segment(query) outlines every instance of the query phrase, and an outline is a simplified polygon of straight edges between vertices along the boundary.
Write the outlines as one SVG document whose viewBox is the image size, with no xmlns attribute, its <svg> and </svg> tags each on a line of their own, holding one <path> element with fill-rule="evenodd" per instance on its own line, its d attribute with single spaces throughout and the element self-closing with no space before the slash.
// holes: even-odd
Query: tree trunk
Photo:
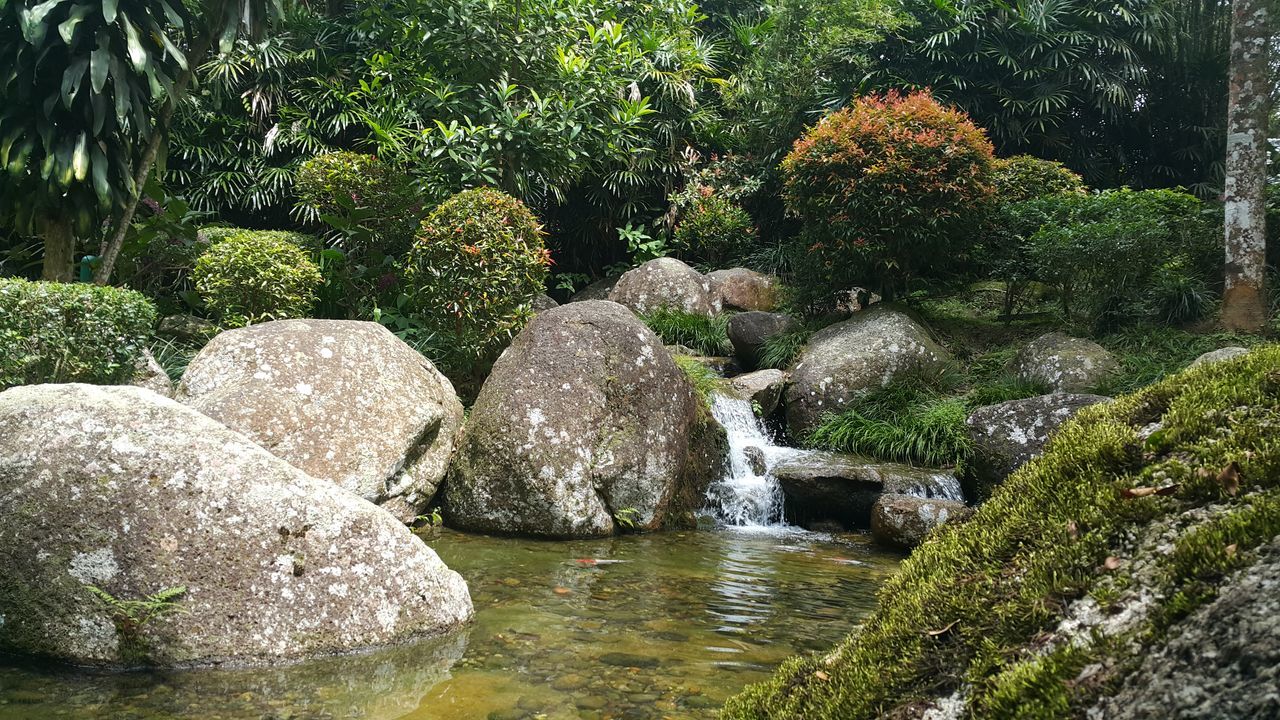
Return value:
<svg viewBox="0 0 1280 720">
<path fill-rule="evenodd" d="M 75 250 L 75 237 L 71 222 L 64 218 L 46 217 L 39 222 L 39 229 L 43 240 L 44 254 L 43 258 L 42 279 L 47 281 L 66 282 L 72 281 Z"/>
<path fill-rule="evenodd" d="M 1270 91 L 1268 57 L 1270 40 L 1268 0 L 1233 0 L 1227 133 L 1225 192 L 1225 286 L 1220 323 L 1227 329 L 1254 332 L 1262 330 L 1266 326 L 1267 314 L 1264 281 L 1265 253 L 1265 193 L 1267 153 L 1265 139 Z"/>
</svg>

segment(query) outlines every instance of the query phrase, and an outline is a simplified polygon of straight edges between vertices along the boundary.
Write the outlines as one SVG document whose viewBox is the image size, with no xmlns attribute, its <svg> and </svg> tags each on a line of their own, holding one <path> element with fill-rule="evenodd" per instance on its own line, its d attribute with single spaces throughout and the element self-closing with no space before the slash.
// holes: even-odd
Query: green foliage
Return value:
<svg viewBox="0 0 1280 720">
<path fill-rule="evenodd" d="M 1065 193 L 1082 194 L 1086 189 L 1083 179 L 1076 173 L 1057 162 L 1044 160 L 1028 155 L 1017 155 L 1006 158 L 998 158 L 994 161 L 992 178 L 997 201 L 1001 203 L 1014 203 L 1049 195 L 1056 195 Z"/>
<path fill-rule="evenodd" d="M 1047 453 L 1016 471 L 968 521 L 944 527 L 919 547 L 880 591 L 878 611 L 831 653 L 787 661 L 771 681 L 752 687 L 726 705 L 725 719 L 800 717 L 825 720 L 896 716 L 926 697 L 944 697 L 963 686 L 970 713 L 976 717 L 1006 717 L 1065 718 L 1079 715 L 1107 685 L 1075 682 L 1083 663 L 1099 663 L 1123 673 L 1136 666 L 1133 654 L 1157 644 L 1168 623 L 1206 599 L 1227 571 L 1249 562 L 1248 550 L 1275 537 L 1277 489 L 1280 485 L 1280 445 L 1275 444 L 1273 426 L 1280 414 L 1280 347 L 1268 345 L 1240 359 L 1198 367 L 1111 403 L 1087 408 L 1060 429 Z M 1157 573 L 1145 573 L 1138 591 L 1157 601 L 1152 614 L 1106 638 L 1082 633 L 1072 640 L 1055 632 L 1072 600 L 1135 583 L 1134 567 L 1152 562 Z M 1177 529 L 1174 553 L 1135 549 L 1134 536 Z M 1208 506 L 1210 523 L 1187 526 L 1191 509 Z M 1144 440 L 1139 430 L 1157 421 L 1163 429 Z M 1237 482 L 1218 481 L 1229 468 Z M 1164 491 L 1135 493 L 1134 488 Z"/>
<path fill-rule="evenodd" d="M 536 218 L 519 200 L 494 189 L 467 190 L 442 203 L 423 223 L 404 269 L 405 308 L 425 330 L 433 334 L 446 354 L 432 358 L 448 372 L 463 372 L 474 365 L 492 360 L 532 316 L 531 301 L 544 289 L 550 257 L 543 245 L 543 231 Z"/>
<path fill-rule="evenodd" d="M 1042 213 L 1045 221 L 1027 241 L 1027 255 L 1038 279 L 1057 285 L 1068 318 L 1102 328 L 1145 320 L 1163 321 L 1197 319 L 1210 305 L 1202 274 L 1221 267 L 1220 235 L 1196 198 L 1173 190 L 1134 191 L 1123 189 L 1087 195 L 1056 195 L 1028 201 L 1028 212 Z"/>
<path fill-rule="evenodd" d="M 238 327 L 267 320 L 306 317 L 314 306 L 322 278 L 316 265 L 297 241 L 306 239 L 295 232 L 239 230 L 223 234 L 196 262 L 191 274 L 196 288 L 207 309 L 218 317 L 225 327 Z"/>
<path fill-rule="evenodd" d="M 177 603 L 188 590 L 184 585 L 162 589 L 139 600 L 122 600 L 95 585 L 86 585 L 87 589 L 105 606 L 116 628 L 122 658 L 129 663 L 145 663 L 149 658 L 148 648 L 141 634 L 142 629 L 153 621 L 172 614 L 185 614 L 189 611 Z"/>
<path fill-rule="evenodd" d="M 803 328 L 796 330 L 777 334 L 766 339 L 760 351 L 757 364 L 759 368 L 787 369 L 804 348 L 814 331 L 809 328 Z"/>
<path fill-rule="evenodd" d="M 750 216 L 740 206 L 716 194 L 709 188 L 705 188 L 705 193 L 700 193 L 682 213 L 673 235 L 674 245 L 679 254 L 688 261 L 725 266 L 737 262 L 752 252 L 758 241 L 758 234 Z"/>
<path fill-rule="evenodd" d="M 136 359 L 149 340 L 157 317 L 154 305 L 136 291 L 84 284 L 64 284 L 0 278 L 0 389 L 23 384 L 81 382 L 104 384 L 123 382 L 131 377 Z"/>
<path fill-rule="evenodd" d="M 992 148 L 982 132 L 961 113 L 944 107 L 923 92 L 904 96 L 892 94 L 859 98 L 851 108 L 830 114 L 799 140 L 782 164 L 788 208 L 805 220 L 809 257 L 798 285 L 821 296 L 857 285 L 876 288 L 889 300 L 913 277 L 940 272 L 955 266 L 969 251 L 967 232 L 987 208 L 993 193 L 991 182 Z"/>
<path fill-rule="evenodd" d="M 681 345 L 708 356 L 723 356 L 731 354 L 733 349 L 727 335 L 728 315 L 722 314 L 713 317 L 685 312 L 672 308 L 661 308 L 642 316 L 642 320 L 659 336 L 665 345 Z"/>
<path fill-rule="evenodd" d="M 199 306 L 199 301 L 189 274 L 197 259 L 208 247 L 208 239 L 199 233 L 198 225 L 206 213 L 194 210 L 183 200 L 160 192 L 158 186 L 152 185 L 160 199 L 145 198 L 139 207 L 122 246 L 114 277 L 116 282 L 141 292 L 156 302 L 163 314 L 182 312 Z"/>
<path fill-rule="evenodd" d="M 318 155 L 302 163 L 297 173 L 295 184 L 299 209 L 305 218 L 325 222 L 340 232 L 338 246 L 350 257 L 379 261 L 370 255 L 400 256 L 409 250 L 420 221 L 421 204 L 410 179 L 402 170 L 390 167 L 373 155 L 349 152 L 334 152 Z"/>
<path fill-rule="evenodd" d="M 688 378 L 699 395 L 709 403 L 713 395 L 722 389 L 724 384 L 724 379 L 697 359 L 689 356 L 678 354 L 673 354 L 672 359 Z"/>
<path fill-rule="evenodd" d="M 1199 334 L 1169 327 L 1140 327 L 1125 329 L 1099 337 L 1098 341 L 1116 356 L 1120 364 L 1120 371 L 1110 376 L 1098 392 L 1108 395 L 1131 392 L 1156 382 L 1185 368 L 1200 355 L 1220 348 L 1233 346 L 1249 348 L 1258 345 L 1260 341 L 1258 337 L 1228 333 Z"/>
</svg>

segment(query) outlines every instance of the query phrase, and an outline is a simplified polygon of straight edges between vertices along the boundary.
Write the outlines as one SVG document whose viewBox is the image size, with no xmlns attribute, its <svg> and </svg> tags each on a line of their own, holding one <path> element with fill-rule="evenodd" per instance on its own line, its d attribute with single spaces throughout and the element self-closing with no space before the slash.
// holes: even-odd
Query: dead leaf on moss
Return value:
<svg viewBox="0 0 1280 720">
<path fill-rule="evenodd" d="M 1129 498 L 1138 498 L 1150 496 L 1155 494 L 1159 491 L 1154 487 L 1137 487 L 1123 489 L 1121 492 L 1122 497 Z"/>
<path fill-rule="evenodd" d="M 1114 556 L 1108 556 L 1104 561 L 1103 566 L 1106 570 L 1113 571 L 1117 569 L 1121 566 L 1121 560 Z"/>
<path fill-rule="evenodd" d="M 824 671 L 819 670 L 814 672 L 814 676 L 820 680 L 824 681 L 828 681 L 830 679 L 830 675 Z"/>
<path fill-rule="evenodd" d="M 1238 544 L 1234 543 L 1225 547 L 1224 551 L 1227 557 L 1233 557 L 1237 554 L 1238 548 Z"/>
<path fill-rule="evenodd" d="M 1080 535 L 1077 523 L 1073 520 L 1067 522 L 1067 530 L 1069 537 L 1073 540 L 1079 539 Z"/>
<path fill-rule="evenodd" d="M 1228 495 L 1235 496 L 1239 491 L 1240 469 L 1239 464 L 1235 461 L 1233 461 L 1218 474 L 1217 481 Z"/>
<path fill-rule="evenodd" d="M 926 631 L 927 636 L 936 637 L 942 635 L 948 632 L 958 624 L 959 620 L 957 619 L 940 629 Z"/>
<path fill-rule="evenodd" d="M 1156 494 L 1162 496 L 1174 495 L 1180 488 L 1180 484 L 1173 484 L 1161 487 L 1156 490 Z"/>
</svg>

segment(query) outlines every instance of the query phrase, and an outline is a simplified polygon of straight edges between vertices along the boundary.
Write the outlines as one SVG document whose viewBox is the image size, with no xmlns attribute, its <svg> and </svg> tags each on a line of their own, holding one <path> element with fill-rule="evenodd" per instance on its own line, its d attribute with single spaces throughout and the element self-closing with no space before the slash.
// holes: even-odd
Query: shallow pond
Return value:
<svg viewBox="0 0 1280 720">
<path fill-rule="evenodd" d="M 626 536 L 599 541 L 541 542 L 446 533 L 430 542 L 444 560 L 468 580 L 477 613 L 473 625 L 451 638 L 273 669 L 104 674 L 0 665 L 0 720 L 98 717 L 128 719 L 189 718 L 207 720 L 347 718 L 437 720 L 714 718 L 717 706 L 747 684 L 763 679 L 788 655 L 831 647 L 873 607 L 876 588 L 897 566 L 898 558 L 877 549 L 864 536 L 828 536 L 799 532 L 722 530 Z"/>
</svg>

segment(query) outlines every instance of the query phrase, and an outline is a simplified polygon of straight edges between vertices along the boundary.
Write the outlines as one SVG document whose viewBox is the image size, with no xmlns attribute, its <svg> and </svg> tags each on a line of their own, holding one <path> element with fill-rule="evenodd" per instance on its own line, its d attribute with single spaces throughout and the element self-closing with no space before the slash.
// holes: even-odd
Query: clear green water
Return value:
<svg viewBox="0 0 1280 720">
<path fill-rule="evenodd" d="M 898 557 L 875 549 L 865 537 L 703 531 L 627 536 L 600 541 L 540 542 L 445 533 L 430 543 L 445 561 L 468 579 L 476 611 L 475 622 L 464 632 L 446 639 L 273 669 L 101 674 L 0 665 L 0 720 L 93 717 L 131 719 L 270 720 L 343 718 L 437 720 L 714 718 L 718 705 L 745 685 L 762 679 L 788 655 L 831 647 L 873 607 L 876 588 L 897 567 Z"/>
</svg>

